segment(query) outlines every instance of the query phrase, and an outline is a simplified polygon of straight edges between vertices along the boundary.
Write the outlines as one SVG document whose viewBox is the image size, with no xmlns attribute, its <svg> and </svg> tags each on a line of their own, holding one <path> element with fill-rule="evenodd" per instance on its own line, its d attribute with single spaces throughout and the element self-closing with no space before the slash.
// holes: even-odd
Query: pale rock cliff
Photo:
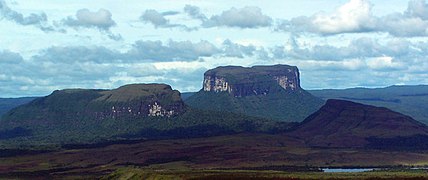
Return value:
<svg viewBox="0 0 428 180">
<path fill-rule="evenodd" d="M 280 86 L 283 90 L 301 92 L 299 72 L 298 68 L 294 66 L 282 65 L 275 65 L 273 66 L 256 66 L 249 68 L 234 66 L 219 67 L 208 71 L 204 74 L 203 91 L 222 92 L 226 92 L 235 96 L 236 97 L 240 97 L 254 95 L 264 95 L 278 91 L 279 89 L 274 86 Z"/>
</svg>

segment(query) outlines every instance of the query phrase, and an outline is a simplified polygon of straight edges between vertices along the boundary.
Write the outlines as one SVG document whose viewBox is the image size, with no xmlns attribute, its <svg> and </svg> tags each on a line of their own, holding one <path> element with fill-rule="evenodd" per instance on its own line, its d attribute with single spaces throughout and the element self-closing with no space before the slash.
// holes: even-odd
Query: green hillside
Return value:
<svg viewBox="0 0 428 180">
<path fill-rule="evenodd" d="M 316 98 L 310 94 L 303 90 L 299 92 L 292 92 L 283 90 L 278 93 L 273 93 L 265 95 L 239 97 L 235 97 L 225 92 L 215 93 L 217 92 L 209 92 L 201 91 L 186 99 L 185 103 L 194 108 L 217 111 L 240 113 L 250 116 L 273 119 L 277 121 L 292 122 L 299 122 L 304 120 L 308 116 L 320 108 L 324 102 L 320 99 Z"/>
</svg>

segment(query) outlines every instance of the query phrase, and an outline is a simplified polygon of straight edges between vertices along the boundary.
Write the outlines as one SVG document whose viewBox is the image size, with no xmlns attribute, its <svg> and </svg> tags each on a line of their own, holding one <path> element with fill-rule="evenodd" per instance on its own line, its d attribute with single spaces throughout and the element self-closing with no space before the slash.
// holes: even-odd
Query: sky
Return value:
<svg viewBox="0 0 428 180">
<path fill-rule="evenodd" d="M 44 96 L 57 89 L 82 88 L 109 89 L 132 83 L 165 83 L 182 92 L 199 91 L 202 87 L 203 73 L 207 70 L 218 66 L 235 65 L 244 66 L 286 64 L 297 66 L 301 74 L 301 86 L 305 89 L 330 89 L 360 87 L 383 87 L 393 85 L 407 85 L 428 84 L 428 3 L 424 0 L 287 0 L 268 0 L 264 1 L 250 0 L 156 0 L 130 0 L 124 1 L 108 0 L 0 0 L 0 97 Z"/>
</svg>

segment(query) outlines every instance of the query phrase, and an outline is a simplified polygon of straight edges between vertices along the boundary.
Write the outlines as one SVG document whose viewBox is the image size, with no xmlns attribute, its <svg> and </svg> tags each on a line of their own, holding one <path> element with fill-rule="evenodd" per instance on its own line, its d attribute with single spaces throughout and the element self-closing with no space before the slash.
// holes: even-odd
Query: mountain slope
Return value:
<svg viewBox="0 0 428 180">
<path fill-rule="evenodd" d="M 289 135 L 303 139 L 311 146 L 326 147 L 359 147 L 370 146 L 371 140 L 388 139 L 400 137 L 415 137 L 428 135 L 428 127 L 422 123 L 415 120 L 410 117 L 390 110 L 386 108 L 372 106 L 341 100 L 328 100 L 326 104 L 319 110 L 307 118 L 293 131 L 289 133 Z M 418 146 L 416 144 L 412 146 Z"/>
<path fill-rule="evenodd" d="M 306 92 L 297 93 L 283 92 L 259 96 L 233 97 L 226 93 L 219 93 L 201 91 L 185 100 L 186 104 L 194 108 L 206 110 L 229 112 L 244 114 L 250 116 L 272 119 L 277 121 L 294 122 L 301 121 L 313 112 L 314 112 L 321 106 L 322 102 Z"/>
<path fill-rule="evenodd" d="M 0 98 L 0 117 L 7 112 L 12 109 L 21 105 L 28 103 L 36 98 L 34 97 L 24 97 L 20 98 Z"/>
<path fill-rule="evenodd" d="M 301 121 L 306 117 L 318 109 L 323 104 L 322 100 L 311 95 L 300 87 L 300 79 L 297 67 L 284 65 L 276 65 L 272 66 L 256 66 L 249 68 L 234 66 L 219 67 L 208 71 L 204 74 L 204 81 L 202 90 L 185 99 L 186 104 L 194 108 L 217 111 L 221 111 L 237 113 L 258 117 L 268 118 L 279 121 Z"/>
<path fill-rule="evenodd" d="M 373 89 L 363 88 L 342 89 L 310 90 L 308 91 L 313 95 L 326 100 L 329 99 L 340 99 L 352 101 L 365 104 L 389 108 L 389 109 L 408 115 L 417 120 L 426 124 L 428 124 L 428 109 L 425 107 L 428 107 L 428 85 L 418 85 L 416 86 L 392 86 L 384 88 L 377 88 Z"/>
</svg>

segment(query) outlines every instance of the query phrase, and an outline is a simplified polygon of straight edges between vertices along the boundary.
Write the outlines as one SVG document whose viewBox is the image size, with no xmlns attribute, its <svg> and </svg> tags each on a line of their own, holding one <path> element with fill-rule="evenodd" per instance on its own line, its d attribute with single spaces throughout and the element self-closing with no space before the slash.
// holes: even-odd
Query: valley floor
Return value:
<svg viewBox="0 0 428 180">
<path fill-rule="evenodd" d="M 416 178 L 423 177 L 428 178 L 426 170 L 408 171 L 353 173 L 328 173 L 314 172 L 319 169 L 311 167 L 383 167 L 406 166 L 428 166 L 428 152 L 385 151 L 362 149 L 323 149 L 306 147 L 302 141 L 280 134 L 275 135 L 263 134 L 241 134 L 204 138 L 182 139 L 143 141 L 130 144 L 117 144 L 101 147 L 82 149 L 72 149 L 39 154 L 0 158 L 0 178 L 33 178 L 44 177 L 63 178 L 68 177 L 72 179 L 78 178 L 101 177 L 116 179 L 115 177 L 155 177 L 176 177 L 180 179 L 204 178 L 209 177 L 216 178 L 226 176 L 248 179 L 255 178 L 269 179 L 274 178 L 288 178 L 292 177 L 301 178 L 336 177 L 348 179 L 355 176 L 360 178 L 371 177 L 401 177 Z"/>
</svg>

